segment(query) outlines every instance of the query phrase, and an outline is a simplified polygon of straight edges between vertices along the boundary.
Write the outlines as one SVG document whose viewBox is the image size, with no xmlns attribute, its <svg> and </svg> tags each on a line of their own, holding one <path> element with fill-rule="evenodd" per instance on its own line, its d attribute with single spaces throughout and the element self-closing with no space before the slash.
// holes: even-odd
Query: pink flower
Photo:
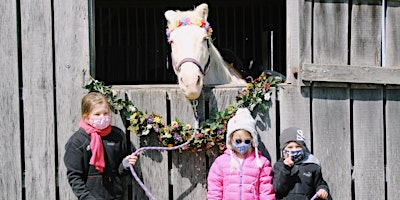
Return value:
<svg viewBox="0 0 400 200">
<path fill-rule="evenodd" d="M 267 89 L 267 92 L 270 88 L 270 86 L 267 82 L 264 87 L 266 91 Z"/>
</svg>

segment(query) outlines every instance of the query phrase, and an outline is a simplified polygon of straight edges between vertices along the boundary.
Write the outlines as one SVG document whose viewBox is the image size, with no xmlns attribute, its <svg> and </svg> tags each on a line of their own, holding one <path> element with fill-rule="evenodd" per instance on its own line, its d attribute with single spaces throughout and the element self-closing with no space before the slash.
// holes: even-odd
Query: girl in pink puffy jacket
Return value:
<svg viewBox="0 0 400 200">
<path fill-rule="evenodd" d="M 257 148 L 258 142 L 257 133 L 255 129 L 256 122 L 251 115 L 250 111 L 245 108 L 240 108 L 232 118 L 228 122 L 226 140 L 227 150 L 215 160 L 210 169 L 208 176 L 208 191 L 207 196 L 208 200 L 268 200 L 275 200 L 275 195 L 272 183 L 272 168 L 268 159 L 261 155 Z"/>
</svg>

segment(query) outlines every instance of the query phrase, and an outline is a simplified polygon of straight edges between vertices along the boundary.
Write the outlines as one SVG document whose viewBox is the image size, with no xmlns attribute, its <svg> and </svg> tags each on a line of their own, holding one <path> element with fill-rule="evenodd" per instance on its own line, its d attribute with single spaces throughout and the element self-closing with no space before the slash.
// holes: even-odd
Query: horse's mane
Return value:
<svg viewBox="0 0 400 200">
<path fill-rule="evenodd" d="M 228 82 L 238 83 L 242 82 L 242 77 L 240 73 L 232 66 L 227 63 L 223 58 L 217 48 L 213 45 L 211 41 L 210 42 L 210 52 L 212 60 L 210 65 L 212 65 L 210 67 L 214 68 L 215 72 L 213 73 L 218 74 L 220 74 L 219 79 L 223 78 Z M 234 75 L 234 77 L 230 77 L 231 71 Z M 211 75 L 212 74 L 207 74 L 207 76 Z M 222 75 L 224 75 L 224 77 L 220 77 Z"/>
</svg>

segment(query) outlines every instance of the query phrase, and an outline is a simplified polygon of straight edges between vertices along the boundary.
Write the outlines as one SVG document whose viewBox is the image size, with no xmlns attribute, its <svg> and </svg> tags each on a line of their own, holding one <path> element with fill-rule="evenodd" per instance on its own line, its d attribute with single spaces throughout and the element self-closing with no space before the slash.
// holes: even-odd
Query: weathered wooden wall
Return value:
<svg viewBox="0 0 400 200">
<path fill-rule="evenodd" d="M 398 99 L 399 100 L 400 69 L 397 57 L 399 44 L 398 35 L 400 27 L 396 21 L 400 20 L 400 1 L 385 1 L 386 5 L 382 11 L 382 1 L 375 0 L 365 1 L 350 1 L 346 0 L 330 1 L 326 0 L 314 1 L 295 0 L 287 2 L 287 59 L 288 82 L 297 86 L 290 86 L 295 97 L 288 100 L 296 103 L 294 113 L 290 110 L 280 111 L 281 127 L 285 126 L 281 119 L 296 118 L 289 121 L 296 124 L 298 118 L 307 118 L 299 124 L 310 130 L 313 152 L 322 162 L 324 175 L 331 187 L 334 199 L 396 199 L 400 194 L 395 188 L 400 188 L 398 184 L 400 171 L 392 164 L 400 159 L 394 155 L 397 151 L 392 144 L 400 140 L 400 131 L 393 122 L 394 116 L 399 117 Z M 280 101 L 281 108 L 289 103 Z M 291 96 L 281 97 L 285 100 Z"/>
<path fill-rule="evenodd" d="M 289 0 L 287 4 L 287 60 L 288 82 L 277 91 L 268 114 L 258 115 L 262 144 L 268 150 L 273 164 L 280 155 L 277 145 L 280 131 L 290 126 L 297 126 L 306 130 L 307 144 L 321 161 L 324 175 L 330 186 L 334 199 L 396 199 L 400 194 L 400 169 L 397 165 L 400 151 L 397 146 L 400 142 L 400 101 L 399 42 L 400 1 L 388 1 L 385 15 L 386 33 L 382 33 L 382 16 L 381 1 L 331 1 Z M 88 77 L 82 70 L 89 70 L 90 58 L 89 10 L 91 1 L 81 0 L 68 1 L 6 0 L 0 4 L 0 71 L 3 76 L 0 81 L 1 105 L 4 116 L 0 123 L 2 138 L 0 145 L 0 199 L 75 199 L 66 180 L 66 170 L 63 162 L 64 146 L 67 140 L 77 128 L 80 114 L 80 99 L 87 92 L 82 87 Z M 207 170 L 215 156 L 207 157 L 202 153 L 197 154 L 172 152 L 144 152 L 138 165 L 138 173 L 154 195 L 160 199 L 205 199 Z M 152 111 L 172 119 L 178 117 L 184 121 L 193 120 L 189 104 L 181 95 L 177 86 L 119 87 L 121 97 L 127 96 L 142 110 Z M 220 86 L 214 89 L 206 88 L 199 105 L 201 116 L 206 116 L 204 106 L 223 108 L 234 99 L 237 89 Z M 147 199 L 134 180 L 128 185 L 127 198 L 131 195 L 132 199 Z M 132 135 L 130 140 L 138 147 L 146 143 Z M 114 122 L 121 127 L 125 127 L 119 116 L 113 116 Z M 382 41 L 386 44 L 383 52 Z"/>
</svg>

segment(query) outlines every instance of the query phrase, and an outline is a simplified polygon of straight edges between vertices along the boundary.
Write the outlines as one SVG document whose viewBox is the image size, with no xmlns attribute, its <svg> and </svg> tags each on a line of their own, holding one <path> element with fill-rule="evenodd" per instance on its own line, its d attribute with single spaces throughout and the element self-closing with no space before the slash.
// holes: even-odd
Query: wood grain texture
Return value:
<svg viewBox="0 0 400 200">
<path fill-rule="evenodd" d="M 60 200 L 65 200 L 76 199 L 67 180 L 65 164 L 63 158 L 65 151 L 65 145 L 70 136 L 78 129 L 79 121 L 81 117 L 81 99 L 88 91 L 82 87 L 87 83 L 90 71 L 89 60 L 88 13 L 88 1 L 53 1 L 53 8 L 48 7 L 50 13 L 53 9 L 54 22 L 53 26 L 54 32 L 54 56 L 55 84 L 56 94 L 55 98 L 57 123 L 56 125 L 57 131 L 58 169 L 58 176 L 59 196 Z M 51 5 L 52 1 L 46 1 L 46 7 Z M 48 33 L 51 40 L 51 30 L 50 28 Z M 86 74 L 82 73 L 84 69 L 88 72 Z M 48 56 L 49 60 L 52 57 Z"/>
<path fill-rule="evenodd" d="M 304 62 L 308 63 L 312 63 L 312 54 L 311 56 L 312 46 L 311 48 L 312 40 L 311 34 L 312 32 L 312 1 L 296 0 L 286 1 L 287 13 L 286 32 L 287 42 L 286 46 L 287 68 L 287 82 L 299 85 L 302 85 L 297 76 L 299 69 Z"/>
<path fill-rule="evenodd" d="M 350 65 L 340 65 L 318 64 L 304 64 L 301 70 L 301 74 L 302 80 L 309 81 L 337 82 L 358 83 L 385 84 L 400 84 L 400 67 L 388 67 L 372 66 Z"/>
<path fill-rule="evenodd" d="M 180 153 L 177 151 L 172 151 L 172 158 L 171 183 L 173 187 L 173 199 L 201 199 L 206 198 L 206 190 L 207 174 L 205 154 L 204 152 L 199 152 L 195 153 L 187 152 Z M 189 100 L 184 97 L 180 89 L 175 90 L 171 90 L 167 93 L 171 103 L 171 121 L 178 119 L 185 123 L 189 123 L 193 125 L 195 123 L 194 112 L 191 105 Z M 187 167 L 184 166 L 191 166 Z"/>
<path fill-rule="evenodd" d="M 2 28 L 0 28 L 0 73 L 2 77 L 0 80 L 0 91 L 1 95 L 0 99 L 0 103 L 4 117 L 0 121 L 0 127 L 2 140 L 0 142 L 0 155 L 1 159 L 0 166 L 0 189 L 2 192 L 1 196 L 6 197 L 9 199 L 22 199 L 22 193 L 21 193 L 23 185 L 21 180 L 23 180 L 21 162 L 22 164 L 21 151 L 21 130 L 20 126 L 22 122 L 20 119 L 20 101 L 19 80 L 18 39 L 17 25 L 15 22 L 17 18 L 16 7 L 16 1 L 7 0 L 0 3 L 0 23 Z"/>
<path fill-rule="evenodd" d="M 25 184 L 26 196 L 31 199 L 56 199 L 56 164 L 55 159 L 56 155 L 55 134 L 54 80 L 53 74 L 54 70 L 53 55 L 52 51 L 53 47 L 52 34 L 52 10 L 50 1 L 42 1 L 35 0 L 31 1 L 20 1 L 21 15 L 21 37 L 22 59 L 22 68 L 23 72 L 22 76 L 23 88 L 24 126 Z"/>
<path fill-rule="evenodd" d="M 400 169 L 398 166 L 400 159 L 399 155 L 400 153 L 400 149 L 397 147 L 400 142 L 400 125 L 399 121 L 400 117 L 400 89 L 398 88 L 396 89 L 387 89 L 385 98 L 386 102 L 385 112 L 386 114 L 385 118 L 386 140 L 386 150 L 387 154 L 386 156 L 387 160 L 386 167 L 386 171 L 387 191 L 388 199 L 397 199 L 400 195 L 400 190 L 399 192 L 400 184 Z"/>
<path fill-rule="evenodd" d="M 279 90 L 278 99 L 280 103 L 279 109 L 280 117 L 280 133 L 285 129 L 291 127 L 297 127 L 301 129 L 305 132 L 305 137 L 307 138 L 306 145 L 311 149 L 311 144 L 309 139 L 311 138 L 311 127 L 310 98 L 310 88 L 305 86 L 303 87 L 292 85 L 288 85 L 282 84 Z M 279 148 L 279 156 L 281 155 Z M 279 138 L 276 139 L 279 141 Z"/>
<path fill-rule="evenodd" d="M 168 151 L 153 151 L 149 150 L 140 153 L 139 161 L 135 167 L 136 172 L 142 179 L 142 181 L 150 191 L 155 198 L 162 199 L 172 194 L 169 194 L 169 184 Z M 128 99 L 131 100 L 138 109 L 144 112 L 157 114 L 161 115 L 164 122 L 167 122 L 168 117 L 167 108 L 167 94 L 166 90 L 153 87 L 152 89 L 147 89 L 127 90 Z M 154 134 L 144 137 L 139 137 L 131 132 L 131 141 L 136 149 L 145 146 L 161 146 L 157 138 Z M 133 178 L 133 195 L 134 199 L 147 199 L 146 194 Z"/>
<path fill-rule="evenodd" d="M 376 87 L 364 88 L 352 88 L 353 110 L 353 135 L 354 171 L 353 176 L 354 180 L 355 194 L 355 199 L 385 199 L 385 192 L 384 162 L 384 158 L 383 154 L 384 150 L 384 131 L 383 100 L 383 90 L 381 86 L 374 86 Z"/>
<path fill-rule="evenodd" d="M 269 159 L 272 165 L 277 161 L 279 152 L 277 149 L 279 149 L 276 142 L 278 137 L 276 124 L 277 122 L 276 115 L 277 109 L 276 102 L 277 104 L 276 97 L 276 89 L 272 88 L 273 92 L 271 96 L 270 102 L 268 104 L 268 110 L 264 111 L 260 108 L 253 111 L 253 116 L 255 116 L 255 120 L 257 121 L 256 125 L 256 129 L 259 135 L 259 145 L 258 147 L 262 154 Z"/>
<path fill-rule="evenodd" d="M 313 63 L 334 64 L 347 64 L 348 60 L 347 52 L 348 44 L 348 25 L 349 21 L 348 16 L 348 5 L 346 0 L 340 1 L 322 0 L 314 3 L 313 32 Z"/>
<path fill-rule="evenodd" d="M 381 44 L 382 40 L 381 35 L 381 0 L 374 0 L 366 2 L 362 0 L 354 0 L 352 5 L 351 22 L 351 28 L 350 35 L 351 33 L 350 50 L 350 64 L 353 65 L 381 66 Z"/>
<path fill-rule="evenodd" d="M 387 1 L 386 20 L 386 52 L 384 56 L 383 54 L 384 59 L 386 59 L 386 66 L 384 67 L 396 67 L 400 66 L 400 56 L 398 56 L 398 52 L 400 51 L 400 36 L 399 38 L 400 32 L 400 2 L 398 1 Z"/>
<path fill-rule="evenodd" d="M 352 179 L 351 174 L 352 170 L 351 151 L 351 134 L 350 121 L 351 117 L 350 106 L 350 91 L 346 84 L 329 84 L 314 84 L 312 94 L 312 137 L 313 153 L 321 162 L 323 176 L 330 188 L 330 193 L 334 199 L 348 199 L 351 195 L 352 191 L 351 190 Z"/>
</svg>

